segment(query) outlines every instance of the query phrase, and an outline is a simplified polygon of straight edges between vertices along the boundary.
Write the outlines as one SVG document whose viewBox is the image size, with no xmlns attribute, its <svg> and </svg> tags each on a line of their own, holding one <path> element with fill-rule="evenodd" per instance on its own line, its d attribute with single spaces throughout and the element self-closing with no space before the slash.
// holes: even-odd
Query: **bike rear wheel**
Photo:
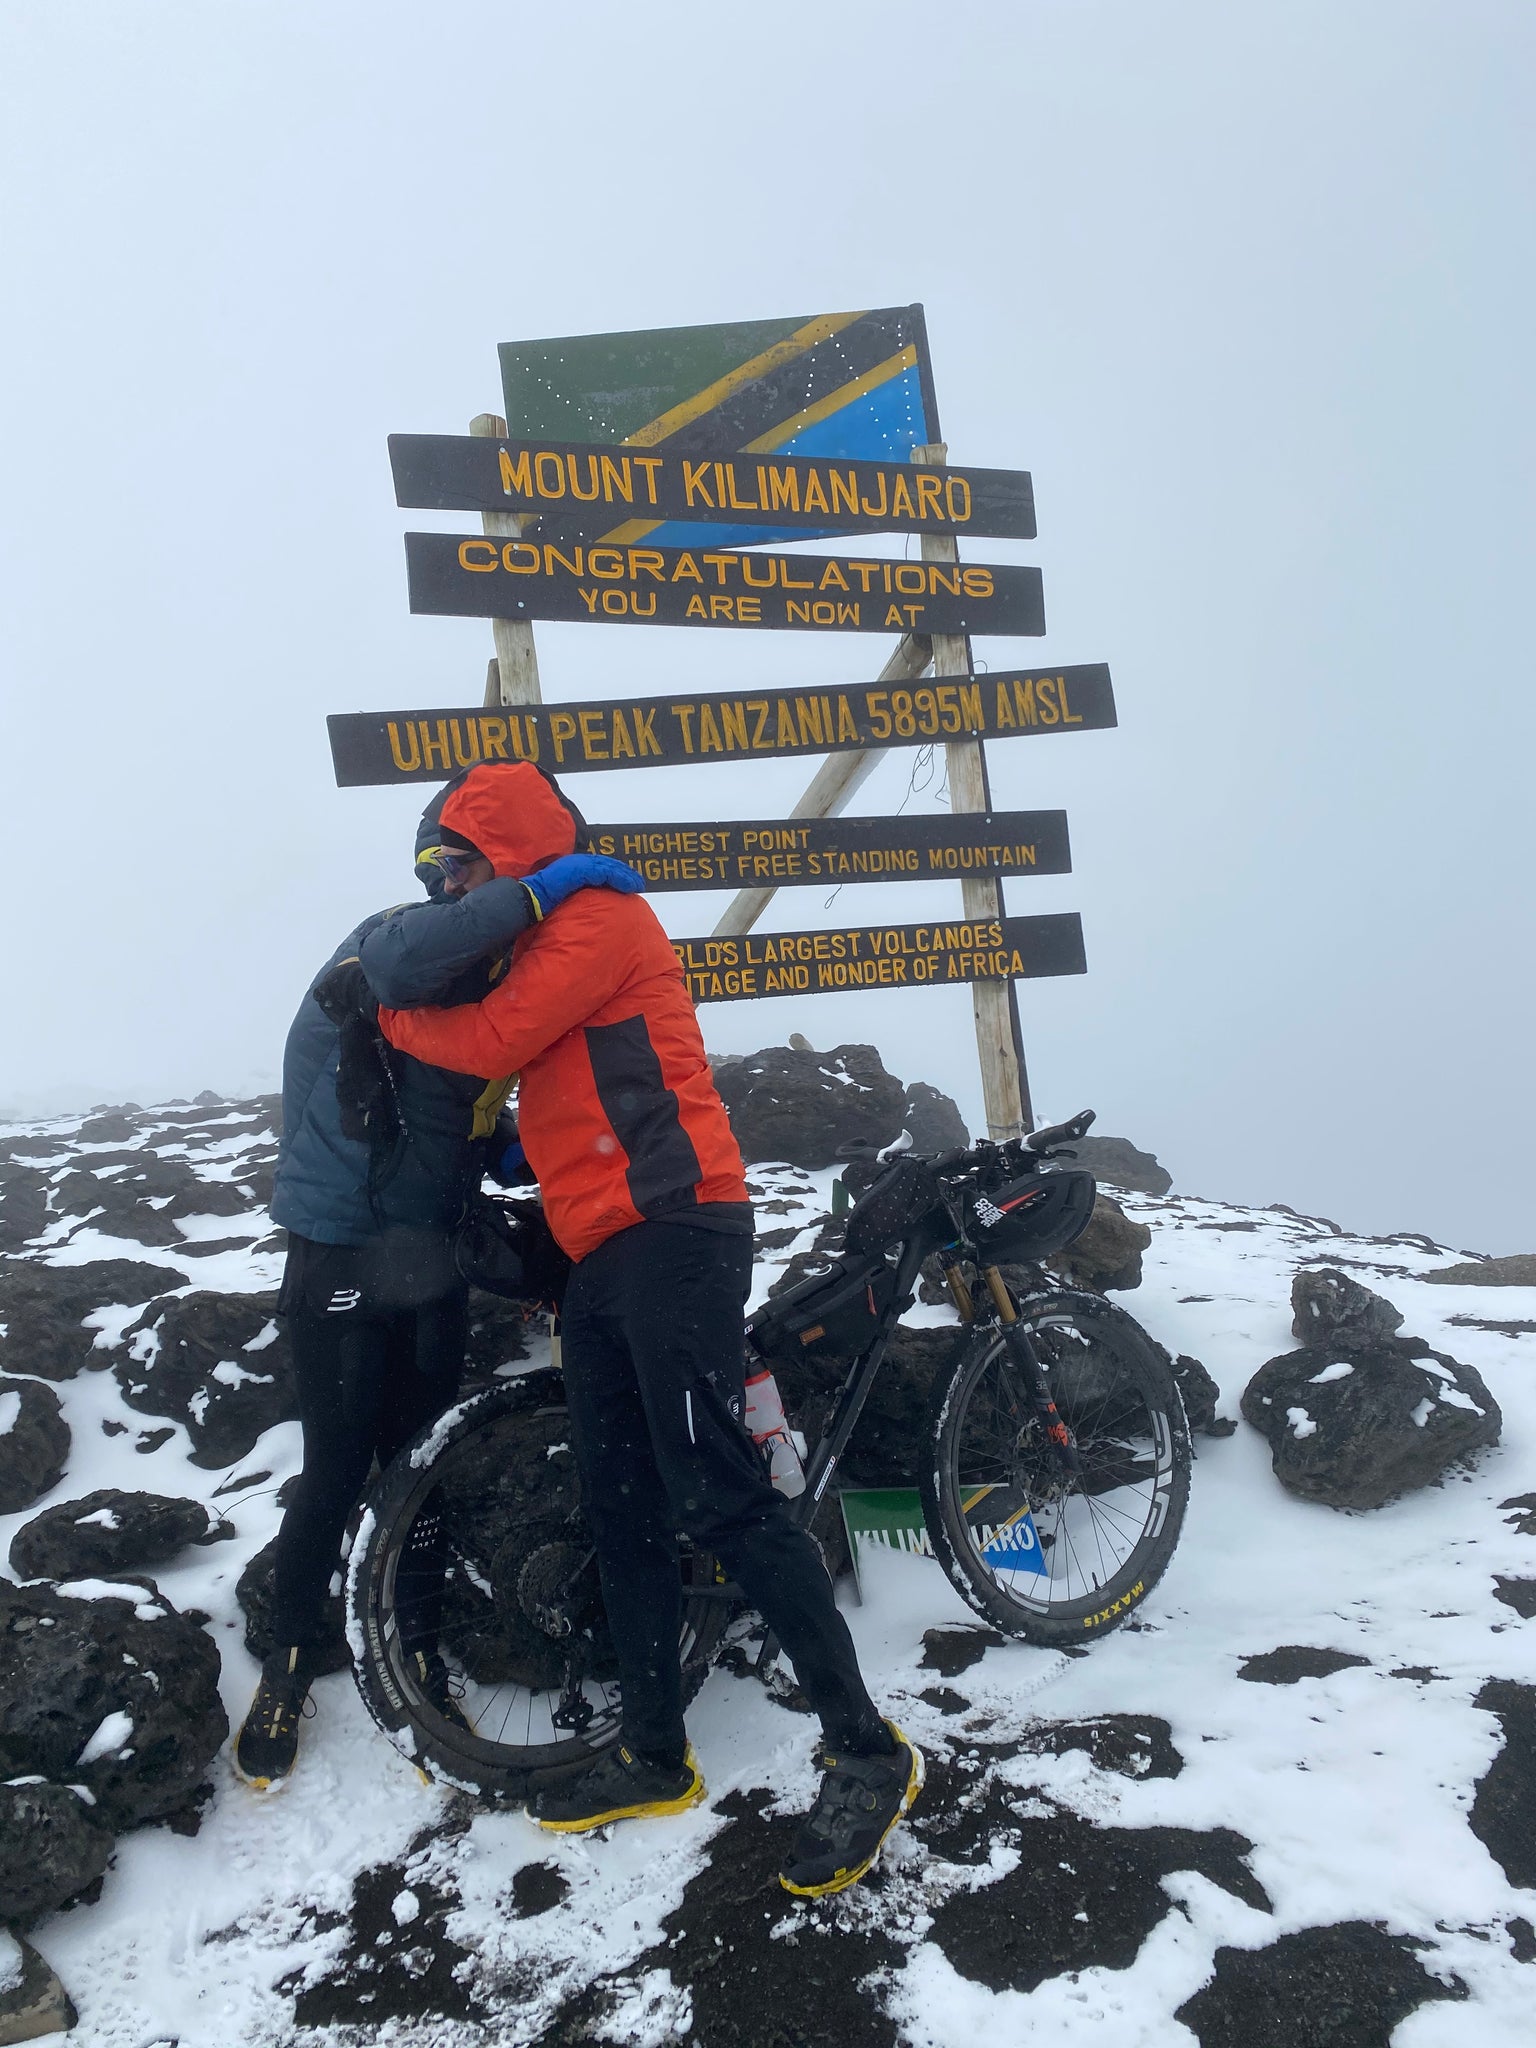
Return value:
<svg viewBox="0 0 1536 2048">
<path fill-rule="evenodd" d="M 382 1475 L 363 1515 L 348 1566 L 348 1609 L 356 1682 L 372 1717 L 397 1748 L 427 1773 L 486 1796 L 515 1799 L 579 1771 L 618 1739 L 622 1702 L 589 1539 L 580 1507 L 560 1377 L 547 1371 L 504 1383 L 459 1403 L 415 1439 Z M 685 1701 L 702 1683 L 729 1610 L 713 1558 L 685 1551 L 682 1660 Z M 441 1655 L 455 1696 L 474 1732 L 440 1711 L 429 1692 L 417 1652 Z"/>
<path fill-rule="evenodd" d="M 1044 1433 L 1026 1380 L 997 1327 L 979 1332 L 936 1386 L 930 1415 L 934 1458 L 921 1487 L 929 1534 L 950 1581 L 974 1610 L 1006 1633 L 1051 1647 L 1080 1643 L 1123 1622 L 1158 1582 L 1177 1544 L 1187 1503 L 1190 1468 L 1189 1432 L 1180 1396 L 1163 1356 L 1129 1316 L 1096 1295 L 1064 1289 L 1032 1295 L 1019 1304 L 1020 1322 L 1041 1361 L 1059 1414 L 1072 1432 L 1082 1470 L 1068 1477 Z"/>
</svg>

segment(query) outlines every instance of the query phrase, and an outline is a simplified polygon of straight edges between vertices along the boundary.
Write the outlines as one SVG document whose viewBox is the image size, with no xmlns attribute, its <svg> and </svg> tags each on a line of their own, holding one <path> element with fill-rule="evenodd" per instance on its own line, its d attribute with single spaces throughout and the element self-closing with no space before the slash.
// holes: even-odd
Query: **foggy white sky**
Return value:
<svg viewBox="0 0 1536 2048">
<path fill-rule="evenodd" d="M 1082 910 L 1088 977 L 1020 986 L 1036 1103 L 1053 1116 L 1093 1102 L 1104 1127 L 1158 1150 L 1186 1190 L 1320 1210 L 1358 1228 L 1419 1228 L 1485 1250 L 1533 1249 L 1531 684 L 1533 12 L 1525 0 L 1223 0 L 717 5 L 102 4 L 8 0 L 0 14 L 4 734 L 0 760 L 9 869 L 0 1112 L 275 1085 L 284 1029 L 308 974 L 359 914 L 409 894 L 410 828 L 426 791 L 334 790 L 322 722 L 327 711 L 479 701 L 489 625 L 408 616 L 402 546 L 384 447 L 388 431 L 457 432 L 500 401 L 495 345 L 510 338 L 925 301 L 944 426 L 954 460 L 1033 470 L 1041 539 L 971 553 L 1042 564 L 1050 634 L 1044 642 L 978 642 L 990 666 L 1109 660 L 1121 729 L 992 749 L 997 803 L 1068 808 L 1077 872 L 1011 886 L 1011 911 Z M 890 646 L 878 637 L 540 626 L 545 695 L 873 677 Z M 979 1119 L 967 991 L 711 1006 L 703 1018 L 713 1048 L 873 1039 L 900 1073 L 950 1086 Z M 571 778 L 589 816 L 710 819 L 787 809 L 809 772 L 794 762 Z M 906 921 L 959 908 L 953 887 L 784 892 L 769 922 Z M 723 897 L 655 898 L 673 933 L 709 931 Z M 855 808 L 894 810 L 915 757 L 885 761 Z"/>
</svg>

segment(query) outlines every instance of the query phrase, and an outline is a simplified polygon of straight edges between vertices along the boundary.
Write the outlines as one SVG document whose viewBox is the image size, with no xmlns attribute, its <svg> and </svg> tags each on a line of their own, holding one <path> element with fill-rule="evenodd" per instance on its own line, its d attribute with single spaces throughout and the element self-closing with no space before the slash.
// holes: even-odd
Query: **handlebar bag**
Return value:
<svg viewBox="0 0 1536 2048">
<path fill-rule="evenodd" d="M 828 1273 L 814 1276 L 764 1305 L 748 1323 L 748 1334 L 757 1352 L 769 1359 L 852 1357 L 871 1343 L 883 1313 L 895 1297 L 895 1272 L 882 1259 L 839 1260 Z"/>
<path fill-rule="evenodd" d="M 875 1256 L 897 1241 L 908 1239 L 921 1230 L 937 1245 L 953 1237 L 953 1226 L 934 1175 L 921 1160 L 898 1158 L 885 1168 L 850 1210 L 844 1238 L 849 1251 L 864 1258 Z"/>
<path fill-rule="evenodd" d="M 1065 1247 L 1082 1233 L 1092 1215 L 1097 1187 L 1092 1174 L 1083 1170 L 1062 1170 L 1024 1176 L 996 1188 L 971 1192 L 965 1200 L 966 1235 L 982 1264 L 1040 1260 Z"/>
</svg>

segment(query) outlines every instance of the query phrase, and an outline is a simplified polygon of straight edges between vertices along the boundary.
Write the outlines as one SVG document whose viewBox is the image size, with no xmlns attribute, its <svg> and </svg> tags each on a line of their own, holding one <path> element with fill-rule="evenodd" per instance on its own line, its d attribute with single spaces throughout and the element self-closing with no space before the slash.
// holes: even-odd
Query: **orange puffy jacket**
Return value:
<svg viewBox="0 0 1536 2048">
<path fill-rule="evenodd" d="M 707 1062 L 693 1004 L 670 941 L 644 898 L 591 887 L 571 896 L 516 942 L 508 975 L 478 1005 L 379 1012 L 389 1042 L 422 1061 L 469 1075 L 520 1073 L 519 1135 L 542 1189 L 550 1228 L 568 1255 L 578 1261 L 612 1235 L 646 1218 L 663 1219 L 703 1204 L 748 1202 L 741 1157 Z M 466 839 L 491 861 L 498 876 L 522 876 L 574 848 L 576 822 L 550 782 L 528 763 L 479 765 L 446 798 L 440 815 L 444 837 Z"/>
</svg>

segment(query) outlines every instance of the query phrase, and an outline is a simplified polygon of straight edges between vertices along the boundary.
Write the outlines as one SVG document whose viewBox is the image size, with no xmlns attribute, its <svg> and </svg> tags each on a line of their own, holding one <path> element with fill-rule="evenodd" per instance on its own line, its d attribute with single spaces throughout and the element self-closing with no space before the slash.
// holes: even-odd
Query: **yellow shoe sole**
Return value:
<svg viewBox="0 0 1536 2048">
<path fill-rule="evenodd" d="M 597 1815 L 570 1820 L 552 1820 L 534 1816 L 535 1824 L 546 1832 L 571 1835 L 586 1834 L 614 1822 L 634 1818 L 664 1817 L 683 1813 L 703 1803 L 707 1796 L 707 1789 L 690 1753 L 688 1760 L 693 1769 L 693 1782 L 686 1792 L 671 1800 L 644 1802 L 614 1808 Z"/>
<path fill-rule="evenodd" d="M 782 1889 L 797 1897 L 814 1898 L 832 1895 L 857 1883 L 875 1864 L 887 1839 L 909 1812 L 923 1788 L 924 1772 L 922 1755 L 894 1722 L 886 1722 L 911 1758 L 908 1786 L 901 1806 L 866 1859 L 854 1867 L 837 1871 L 832 1878 L 816 1885 L 803 1886 L 795 1884 L 781 1873 L 779 1879 Z"/>
</svg>

